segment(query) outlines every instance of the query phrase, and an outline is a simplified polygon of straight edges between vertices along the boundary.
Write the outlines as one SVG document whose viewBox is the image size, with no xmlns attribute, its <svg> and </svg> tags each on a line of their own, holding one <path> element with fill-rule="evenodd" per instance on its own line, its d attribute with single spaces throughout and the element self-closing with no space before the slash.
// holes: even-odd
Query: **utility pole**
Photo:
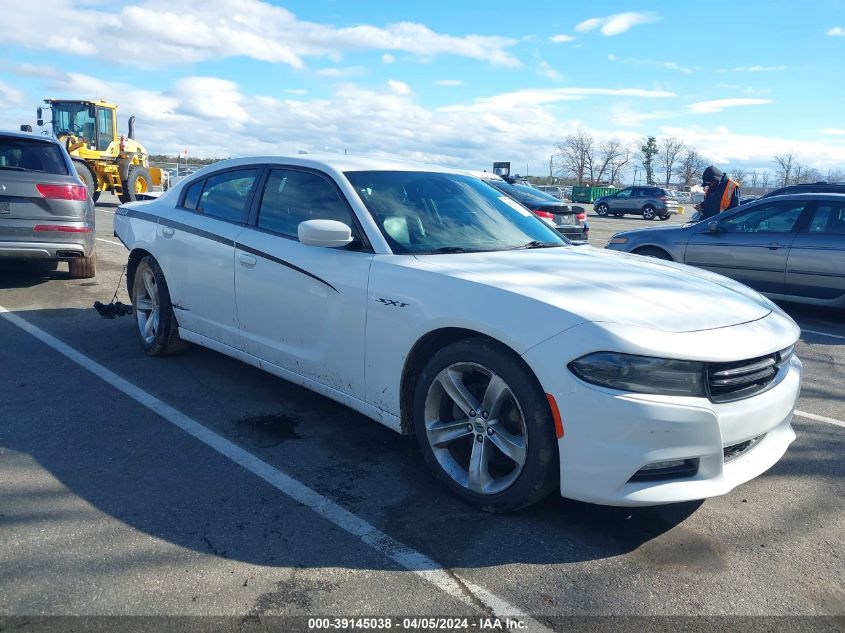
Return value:
<svg viewBox="0 0 845 633">
<path fill-rule="evenodd" d="M 553 176 L 553 155 L 550 156 L 549 167 L 549 180 L 550 184 L 552 184 Z"/>
</svg>

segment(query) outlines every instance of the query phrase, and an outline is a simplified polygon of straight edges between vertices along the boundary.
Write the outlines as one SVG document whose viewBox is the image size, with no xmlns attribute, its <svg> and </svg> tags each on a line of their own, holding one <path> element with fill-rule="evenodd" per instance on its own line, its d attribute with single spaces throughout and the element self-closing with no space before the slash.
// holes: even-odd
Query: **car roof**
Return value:
<svg viewBox="0 0 845 633">
<path fill-rule="evenodd" d="M 208 166 L 216 170 L 255 164 L 281 164 L 308 167 L 321 170 L 338 172 L 357 171 L 422 171 L 448 173 L 466 175 L 467 171 L 422 163 L 391 158 L 334 154 L 300 154 L 292 156 L 250 156 L 224 160 L 212 164 Z"/>
<path fill-rule="evenodd" d="M 0 135 L 10 137 L 44 142 L 61 145 L 54 137 L 27 132 L 23 132 L 7 130 L 0 130 Z"/>
</svg>

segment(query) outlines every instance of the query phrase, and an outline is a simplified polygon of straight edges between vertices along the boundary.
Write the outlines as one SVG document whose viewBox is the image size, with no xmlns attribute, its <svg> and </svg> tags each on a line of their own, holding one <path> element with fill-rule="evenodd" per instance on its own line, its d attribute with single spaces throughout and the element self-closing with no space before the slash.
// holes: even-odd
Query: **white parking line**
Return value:
<svg viewBox="0 0 845 633">
<path fill-rule="evenodd" d="M 114 373 L 90 358 L 0 305 L 0 317 L 18 327 L 203 443 L 268 483 L 283 493 L 359 539 L 371 547 L 458 600 L 476 608 L 481 604 L 492 613 L 501 618 L 507 617 L 516 618 L 525 623 L 527 630 L 550 633 L 549 629 L 529 617 L 523 612 L 497 596 L 445 570 L 433 560 L 396 540 L 334 502 L 207 428 L 190 417 Z"/>
<path fill-rule="evenodd" d="M 124 246 L 121 242 L 106 239 L 97 237 L 96 240 L 99 241 L 108 243 L 123 247 Z"/>
<path fill-rule="evenodd" d="M 811 330 L 806 329 L 802 328 L 802 333 L 807 333 L 822 336 L 843 340 L 845 340 L 845 335 L 840 335 L 829 333 Z"/>
<path fill-rule="evenodd" d="M 813 420 L 828 423 L 845 428 L 845 421 L 844 421 L 829 417 L 800 411 L 796 410 L 795 415 Z"/>
</svg>

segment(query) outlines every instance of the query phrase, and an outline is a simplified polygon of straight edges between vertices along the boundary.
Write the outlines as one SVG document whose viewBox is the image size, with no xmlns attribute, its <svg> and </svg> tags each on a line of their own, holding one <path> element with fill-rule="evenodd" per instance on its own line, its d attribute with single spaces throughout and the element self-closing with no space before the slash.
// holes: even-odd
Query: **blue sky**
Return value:
<svg viewBox="0 0 845 633">
<path fill-rule="evenodd" d="M 794 151 L 802 162 L 822 170 L 845 169 L 845 119 L 841 75 L 845 52 L 845 4 L 841 0 L 720 2 L 636 2 L 570 3 L 535 1 L 513 5 L 457 0 L 449 2 L 203 0 L 146 0 L 135 3 L 57 0 L 26 4 L 0 0 L 0 9 L 7 23 L 0 58 L 0 127 L 16 129 L 21 122 L 32 122 L 34 109 L 43 97 L 107 98 L 120 104 L 122 118 L 137 114 L 139 135 L 152 152 L 175 152 L 187 147 L 192 154 L 215 156 L 323 151 L 387 154 L 475 169 L 488 168 L 495 159 L 529 164 L 529 172 L 546 173 L 556 143 L 577 129 L 589 130 L 598 140 L 613 138 L 632 143 L 644 135 L 678 136 L 719 165 L 767 170 L 773 154 Z M 100 63 L 99 55 L 107 55 L 114 63 Z"/>
</svg>

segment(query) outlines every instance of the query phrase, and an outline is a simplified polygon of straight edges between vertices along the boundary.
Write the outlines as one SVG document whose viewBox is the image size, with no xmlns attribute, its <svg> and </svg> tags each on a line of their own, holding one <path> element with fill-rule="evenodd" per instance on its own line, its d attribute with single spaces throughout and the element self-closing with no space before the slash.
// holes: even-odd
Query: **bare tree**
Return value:
<svg viewBox="0 0 845 633">
<path fill-rule="evenodd" d="M 747 177 L 748 173 L 747 171 L 741 168 L 733 168 L 729 173 L 732 179 L 741 185 L 743 184 Z"/>
<path fill-rule="evenodd" d="M 630 146 L 624 146 L 621 151 L 621 153 L 609 164 L 609 182 L 614 185 L 621 184 L 621 175 L 632 159 L 633 152 Z"/>
<path fill-rule="evenodd" d="M 767 191 L 770 187 L 770 182 L 771 174 L 767 171 L 763 171 L 759 178 L 759 184 L 762 190 Z"/>
<path fill-rule="evenodd" d="M 795 177 L 796 184 L 813 183 L 821 181 L 822 177 L 820 172 L 816 169 L 807 167 L 802 165 L 801 167 L 800 174 L 796 169 L 796 179 Z"/>
<path fill-rule="evenodd" d="M 751 172 L 750 177 L 750 187 L 756 189 L 759 176 L 758 172 L 755 170 Z"/>
<path fill-rule="evenodd" d="M 684 150 L 685 146 L 684 142 L 680 139 L 676 137 L 662 138 L 659 144 L 659 151 L 656 157 L 658 163 L 662 168 L 665 175 L 665 185 L 668 187 L 671 183 L 671 178 L 674 172 L 682 151 Z"/>
<path fill-rule="evenodd" d="M 568 135 L 563 142 L 557 144 L 558 155 L 560 160 L 562 174 L 571 176 L 577 180 L 578 186 L 583 186 L 588 171 L 592 171 L 594 159 L 594 138 L 584 130 L 579 130 L 574 134 Z"/>
<path fill-rule="evenodd" d="M 620 140 L 616 139 L 611 139 L 601 143 L 596 154 L 595 164 L 597 168 L 594 183 L 598 184 L 602 182 L 605 175 L 609 175 L 612 171 L 613 166 L 626 152 L 626 148 Z"/>
<path fill-rule="evenodd" d="M 827 177 L 827 182 L 834 183 L 841 182 L 845 182 L 845 172 L 839 169 L 829 169 Z"/>
<path fill-rule="evenodd" d="M 681 160 L 681 169 L 680 174 L 685 185 L 690 186 L 694 184 L 700 177 L 706 165 L 705 159 L 693 148 L 689 148 L 684 154 Z"/>
<path fill-rule="evenodd" d="M 789 184 L 793 175 L 795 165 L 797 161 L 794 153 L 791 152 L 786 154 L 776 155 L 772 158 L 776 164 L 776 175 L 782 186 Z"/>
</svg>

